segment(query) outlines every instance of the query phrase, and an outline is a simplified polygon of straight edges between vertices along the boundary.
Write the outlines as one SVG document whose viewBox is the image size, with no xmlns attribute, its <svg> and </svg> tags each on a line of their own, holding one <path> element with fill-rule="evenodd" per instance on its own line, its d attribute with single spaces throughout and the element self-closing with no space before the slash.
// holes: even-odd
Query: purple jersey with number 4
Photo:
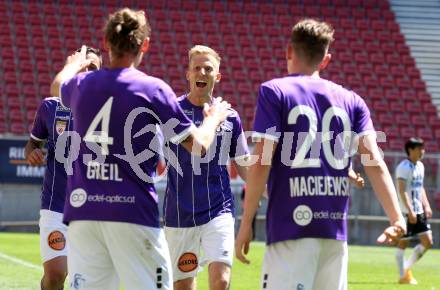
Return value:
<svg viewBox="0 0 440 290">
<path fill-rule="evenodd" d="M 360 96 L 332 82 L 320 78 L 298 75 L 290 75 L 263 83 L 260 88 L 254 125 L 254 137 L 263 137 L 277 142 L 268 182 L 269 199 L 267 217 L 267 244 L 280 241 L 303 238 L 323 238 L 341 240 L 347 240 L 347 218 L 349 198 L 349 187 L 348 170 L 351 163 L 349 146 L 352 137 L 375 132 L 369 110 Z"/>
<path fill-rule="evenodd" d="M 106 69 L 80 74 L 62 84 L 61 91 L 62 102 L 65 106 L 70 107 L 75 118 L 74 131 L 78 134 L 75 138 L 80 140 L 78 157 L 73 164 L 73 175 L 68 176 L 68 182 L 64 217 L 66 223 L 75 220 L 92 220 L 125 222 L 154 227 L 159 227 L 158 197 L 152 179 L 155 175 L 158 158 L 156 124 L 160 125 L 165 139 L 174 142 L 180 142 L 188 136 L 192 124 L 178 105 L 176 96 L 170 87 L 161 80 L 147 75 L 134 68 L 125 68 L 121 69 Z M 74 137 L 71 143 L 75 144 Z"/>
<path fill-rule="evenodd" d="M 36 114 L 33 126 L 30 134 L 32 139 L 39 141 L 43 141 L 47 143 L 47 164 L 42 188 L 41 203 L 41 209 L 45 209 L 61 213 L 63 213 L 66 191 L 66 183 L 67 177 L 63 164 L 57 161 L 55 157 L 55 147 L 59 136 L 72 128 L 72 122 L 73 118 L 69 109 L 62 106 L 58 97 L 52 97 L 50 98 L 45 98 L 41 103 Z"/>
<path fill-rule="evenodd" d="M 203 157 L 193 156 L 180 145 L 169 144 L 169 148 L 176 157 L 175 162 L 168 160 L 168 180 L 164 205 L 165 225 L 169 227 L 193 227 L 205 224 L 214 218 L 222 214 L 234 212 L 234 201 L 230 186 L 230 179 L 226 165 L 229 158 L 236 159 L 247 156 L 249 152 L 242 126 L 238 113 L 231 109 L 232 112 L 217 130 L 216 139 Z M 201 125 L 204 118 L 203 107 L 193 105 L 185 95 L 179 98 L 178 102 L 189 119 L 197 126 Z M 180 167 L 181 174 L 177 173 Z"/>
</svg>

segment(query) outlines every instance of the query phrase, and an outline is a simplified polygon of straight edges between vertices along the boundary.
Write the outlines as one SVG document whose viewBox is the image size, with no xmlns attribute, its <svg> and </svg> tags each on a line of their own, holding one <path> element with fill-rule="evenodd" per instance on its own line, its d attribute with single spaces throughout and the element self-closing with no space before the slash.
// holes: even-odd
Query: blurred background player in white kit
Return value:
<svg viewBox="0 0 440 290">
<path fill-rule="evenodd" d="M 407 233 L 399 242 L 397 246 L 396 259 L 399 272 L 399 283 L 404 284 L 417 284 L 417 280 L 413 276 L 411 268 L 433 245 L 433 239 L 430 225 L 427 220 L 432 217 L 432 210 L 427 197 L 426 191 L 423 185 L 425 173 L 425 168 L 421 161 L 425 152 L 423 139 L 412 137 L 405 144 L 405 151 L 408 157 L 401 161 L 398 165 L 395 172 L 396 176 L 397 189 L 402 211 L 406 214 L 407 220 Z M 420 242 L 415 246 L 414 251 L 406 262 L 403 254 L 405 250 L 409 245 L 412 238 L 418 238 Z"/>
</svg>

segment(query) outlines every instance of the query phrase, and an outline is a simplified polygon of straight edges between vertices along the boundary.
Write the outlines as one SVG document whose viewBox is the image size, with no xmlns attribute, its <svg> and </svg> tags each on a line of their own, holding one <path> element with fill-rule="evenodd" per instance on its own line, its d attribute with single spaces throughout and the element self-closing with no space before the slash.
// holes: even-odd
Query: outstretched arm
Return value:
<svg viewBox="0 0 440 290">
<path fill-rule="evenodd" d="M 76 52 L 67 58 L 66 64 L 60 72 L 56 76 L 52 83 L 50 88 L 50 92 L 52 96 L 57 96 L 61 97 L 60 94 L 60 90 L 61 84 L 65 81 L 70 79 L 83 70 L 89 66 L 92 60 L 87 60 L 86 56 L 87 46 L 83 45 L 80 52 Z"/>
<path fill-rule="evenodd" d="M 406 225 L 398 204 L 397 195 L 392 180 L 391 176 L 376 144 L 375 136 L 371 135 L 366 135 L 360 138 L 359 147 L 359 152 L 361 155 L 361 161 L 364 166 L 365 171 L 372 185 L 374 191 L 390 221 L 391 226 L 385 230 L 383 234 L 378 239 L 378 243 L 386 243 L 393 244 L 406 232 Z"/>
<path fill-rule="evenodd" d="M 249 250 L 249 245 L 252 239 L 253 234 L 252 231 L 252 221 L 258 209 L 261 197 L 265 191 L 267 182 L 271 167 L 271 162 L 267 162 L 272 159 L 276 143 L 267 139 L 263 139 L 255 145 L 253 156 L 259 159 L 249 167 L 247 179 L 246 193 L 244 203 L 244 208 L 239 231 L 236 240 L 235 247 L 236 257 L 243 263 L 249 264 L 250 262 L 245 256 Z M 264 152 L 264 148 L 268 148 L 268 152 Z"/>
</svg>

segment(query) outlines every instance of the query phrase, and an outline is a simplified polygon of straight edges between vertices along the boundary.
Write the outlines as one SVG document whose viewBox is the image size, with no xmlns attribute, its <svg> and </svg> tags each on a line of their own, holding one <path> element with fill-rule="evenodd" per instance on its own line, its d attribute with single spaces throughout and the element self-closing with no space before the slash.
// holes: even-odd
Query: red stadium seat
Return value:
<svg viewBox="0 0 440 290">
<path fill-rule="evenodd" d="M 27 130 L 26 129 L 22 122 L 22 121 L 20 122 L 12 123 L 10 127 L 10 132 L 13 134 L 17 135 L 21 135 L 25 134 Z"/>
<path fill-rule="evenodd" d="M 417 137 L 419 137 L 425 140 L 431 140 L 433 136 L 433 132 L 428 128 L 422 128 L 417 130 Z"/>
<path fill-rule="evenodd" d="M 396 139 L 394 140 L 392 140 L 388 141 L 389 147 L 391 150 L 398 151 L 402 151 L 402 150 L 404 146 L 404 142 L 402 140 Z"/>
<path fill-rule="evenodd" d="M 438 152 L 440 149 L 438 142 L 438 140 L 434 140 L 436 141 L 429 141 L 425 142 L 425 143 L 424 147 L 427 152 Z"/>
</svg>

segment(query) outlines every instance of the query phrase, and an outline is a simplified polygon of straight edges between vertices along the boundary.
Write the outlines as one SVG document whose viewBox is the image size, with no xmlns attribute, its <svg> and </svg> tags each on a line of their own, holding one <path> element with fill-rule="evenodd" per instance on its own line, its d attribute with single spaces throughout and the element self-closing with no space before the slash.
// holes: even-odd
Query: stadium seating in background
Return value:
<svg viewBox="0 0 440 290">
<path fill-rule="evenodd" d="M 106 1 L 102 0 L 73 1 L 61 0 L 40 2 L 18 1 L 1 1 L 0 6 L 0 16 L 10 26 L 0 31 L 0 73 L 5 77 L 0 80 L 0 133 L 26 134 L 39 100 L 48 96 L 50 81 L 63 64 L 65 57 L 83 43 L 101 48 L 102 28 L 107 14 L 120 7 L 127 6 L 146 10 L 152 25 L 151 48 L 140 69 L 151 75 L 163 78 L 173 87 L 177 94 L 185 93 L 187 85 L 184 77 L 187 61 L 187 49 L 196 44 L 205 44 L 217 50 L 222 56 L 222 80 L 215 92 L 231 102 L 241 114 L 246 130 L 251 128 L 258 86 L 261 82 L 286 73 L 284 56 L 290 28 L 299 18 L 312 17 L 328 21 L 336 28 L 335 41 L 331 49 L 332 60 L 323 77 L 336 81 L 360 93 L 371 108 L 376 128 L 386 132 L 388 141 L 380 146 L 385 150 L 402 151 L 402 138 L 417 135 L 427 140 L 427 152 L 439 152 L 440 121 L 418 70 L 386 0 L 314 0 L 292 1 L 276 0 L 259 4 L 242 1 L 184 1 L 180 0 L 158 1 Z"/>
</svg>

